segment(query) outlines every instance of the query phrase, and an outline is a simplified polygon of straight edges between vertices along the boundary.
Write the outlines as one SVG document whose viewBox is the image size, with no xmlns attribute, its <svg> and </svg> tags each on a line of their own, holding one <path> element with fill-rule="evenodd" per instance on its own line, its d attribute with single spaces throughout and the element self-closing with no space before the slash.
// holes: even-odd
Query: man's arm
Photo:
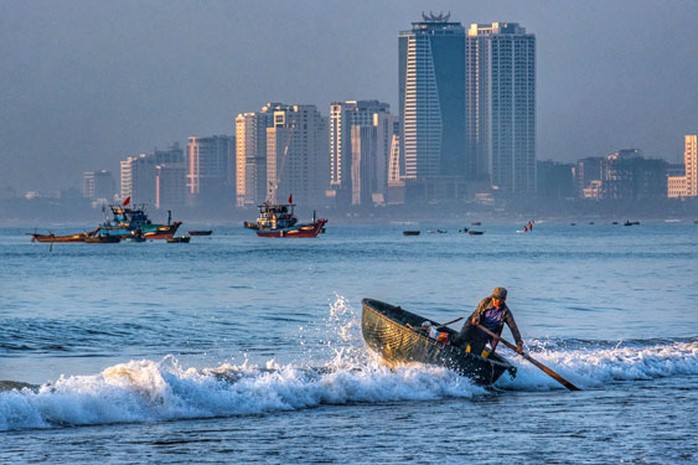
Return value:
<svg viewBox="0 0 698 465">
<path fill-rule="evenodd" d="M 473 325 L 476 325 L 480 323 L 481 316 L 484 311 L 487 307 L 491 301 L 491 299 L 486 297 L 486 298 L 482 299 L 475 310 L 471 315 L 470 320 Z"/>
<path fill-rule="evenodd" d="M 523 353 L 523 341 L 519 330 L 512 313 L 510 310 L 508 310 L 504 321 L 510 329 L 511 332 L 515 340 L 517 347 L 517 353 Z"/>
</svg>

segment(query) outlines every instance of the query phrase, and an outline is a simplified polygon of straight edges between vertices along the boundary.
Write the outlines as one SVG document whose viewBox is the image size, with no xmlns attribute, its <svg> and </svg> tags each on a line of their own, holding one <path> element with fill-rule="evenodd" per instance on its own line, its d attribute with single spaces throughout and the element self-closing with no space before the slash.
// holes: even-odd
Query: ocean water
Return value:
<svg viewBox="0 0 698 465">
<path fill-rule="evenodd" d="M 217 227 L 211 237 L 193 237 L 191 243 L 31 244 L 24 228 L 0 230 L 0 463 L 130 463 L 401 464 L 405 463 L 698 464 L 698 226 L 691 221 L 647 221 L 632 227 L 598 222 L 539 221 L 530 233 L 517 233 L 518 224 L 502 222 L 477 226 L 486 233 L 475 237 L 457 232 L 466 224 L 327 225 L 327 233 L 315 239 L 261 239 L 237 226 Z M 496 286 L 504 286 L 530 355 L 583 389 L 571 393 L 533 365 L 500 346 L 499 351 L 519 367 L 516 379 L 505 374 L 492 389 L 481 388 L 445 369 L 417 364 L 388 369 L 365 347 L 360 330 L 361 298 L 372 296 L 440 322 L 467 315 Z M 403 237 L 402 229 L 421 229 L 420 237 Z"/>
</svg>

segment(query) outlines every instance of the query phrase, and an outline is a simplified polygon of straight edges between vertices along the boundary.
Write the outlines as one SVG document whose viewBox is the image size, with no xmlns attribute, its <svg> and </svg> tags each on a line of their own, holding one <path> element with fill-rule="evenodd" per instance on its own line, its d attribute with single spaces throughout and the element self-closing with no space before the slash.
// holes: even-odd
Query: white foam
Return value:
<svg viewBox="0 0 698 465">
<path fill-rule="evenodd" d="M 243 415 L 314 407 L 324 404 L 370 403 L 405 400 L 426 400 L 457 396 L 469 398 L 485 391 L 446 369 L 418 365 L 390 370 L 374 361 L 360 369 L 334 369 L 330 366 L 317 370 L 292 366 L 277 366 L 272 362 L 265 368 L 248 365 L 224 365 L 206 370 L 182 369 L 174 358 L 168 357 L 159 362 L 146 360 L 132 361 L 105 369 L 102 373 L 91 376 L 62 377 L 52 384 L 41 386 L 36 392 L 28 389 L 0 393 L 0 430 L 54 427 L 64 425 L 83 425 L 209 417 L 227 415 Z"/>
<path fill-rule="evenodd" d="M 611 348 L 585 348 L 583 344 L 578 348 L 571 350 L 547 350 L 543 352 L 531 351 L 530 355 L 537 360 L 580 388 L 596 388 L 613 381 L 648 380 L 666 377 L 698 374 L 698 340 L 687 342 L 671 342 L 640 344 L 633 346 L 625 346 L 622 342 Z M 512 381 L 505 376 L 496 384 L 507 389 L 537 390 L 564 388 L 541 370 L 519 357 L 511 356 L 510 360 L 518 366 L 518 373 L 516 379 Z"/>
</svg>

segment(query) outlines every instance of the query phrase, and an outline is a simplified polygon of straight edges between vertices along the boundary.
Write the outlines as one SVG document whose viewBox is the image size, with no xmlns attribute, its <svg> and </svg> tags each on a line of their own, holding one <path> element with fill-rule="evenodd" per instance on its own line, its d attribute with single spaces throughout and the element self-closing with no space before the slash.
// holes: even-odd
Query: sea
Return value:
<svg viewBox="0 0 698 465">
<path fill-rule="evenodd" d="M 214 226 L 212 236 L 193 236 L 190 243 L 47 244 L 30 242 L 31 228 L 0 227 L 0 464 L 429 464 L 452 463 L 505 464 L 698 464 L 698 226 L 693 219 L 649 219 L 628 227 L 621 220 L 537 219 L 531 231 L 523 232 L 523 220 L 492 219 L 473 226 L 472 221 L 359 223 L 330 219 L 324 234 L 312 239 L 259 238 L 239 225 Z M 445 322 L 467 315 L 498 285 L 509 289 L 508 303 L 520 328 L 529 355 L 581 389 L 573 393 L 525 359 L 499 344 L 498 352 L 519 368 L 515 379 L 505 374 L 490 388 L 481 387 L 444 368 L 416 363 L 389 367 L 367 348 L 361 333 L 362 299 L 368 297 L 399 305 L 432 321 Z M 54 227 L 55 234 L 77 232 L 80 228 Z M 422 231 L 419 236 L 403 236 L 406 229 Z M 482 231 L 482 236 L 463 233 L 466 228 Z"/>
</svg>

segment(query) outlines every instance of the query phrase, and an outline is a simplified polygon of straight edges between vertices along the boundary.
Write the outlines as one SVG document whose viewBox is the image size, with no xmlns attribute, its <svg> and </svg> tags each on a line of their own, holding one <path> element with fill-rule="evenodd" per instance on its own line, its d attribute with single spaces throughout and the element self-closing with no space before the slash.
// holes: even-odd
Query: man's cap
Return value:
<svg viewBox="0 0 698 465">
<path fill-rule="evenodd" d="M 507 295 L 507 291 L 505 288 L 501 287 L 496 287 L 493 292 L 492 294 L 492 298 L 502 299 L 506 299 Z"/>
</svg>

